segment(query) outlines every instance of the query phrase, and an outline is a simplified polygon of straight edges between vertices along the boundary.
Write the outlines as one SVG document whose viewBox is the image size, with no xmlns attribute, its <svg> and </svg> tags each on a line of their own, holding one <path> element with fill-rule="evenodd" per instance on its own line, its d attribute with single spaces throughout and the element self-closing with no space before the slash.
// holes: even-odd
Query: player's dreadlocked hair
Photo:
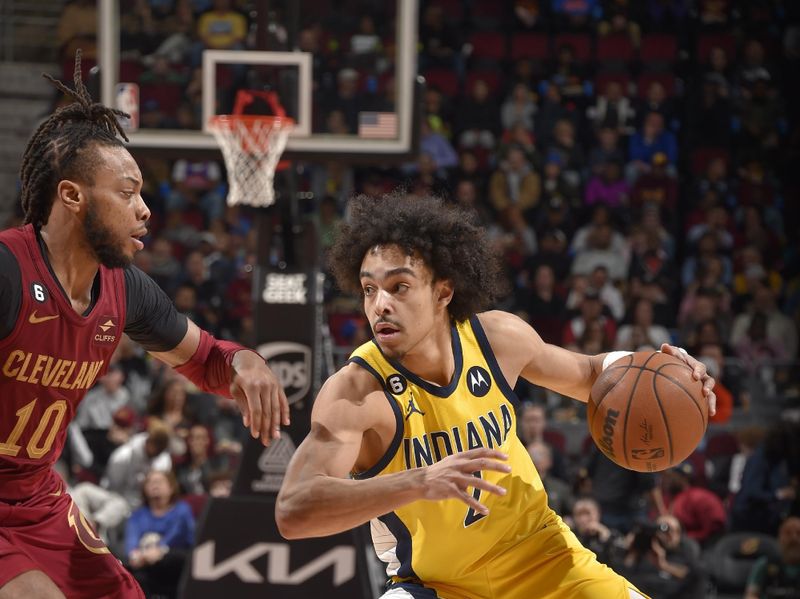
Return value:
<svg viewBox="0 0 800 599">
<path fill-rule="evenodd" d="M 62 92 L 74 100 L 70 105 L 59 108 L 36 129 L 24 152 L 20 173 L 22 190 L 21 201 L 26 223 L 31 223 L 38 228 L 47 222 L 58 182 L 64 179 L 79 177 L 91 183 L 91 162 L 95 157 L 93 145 L 124 146 L 116 134 L 129 141 L 115 117 L 128 115 L 122 111 L 107 107 L 93 101 L 81 78 L 81 51 L 77 50 L 75 59 L 74 76 L 74 91 L 48 74 L 42 74 Z"/>
<path fill-rule="evenodd" d="M 448 308 L 451 320 L 460 322 L 487 308 L 505 291 L 507 287 L 499 261 L 482 229 L 474 224 L 469 213 L 444 204 L 439 198 L 409 196 L 397 191 L 377 199 L 362 195 L 354 198 L 350 203 L 351 221 L 344 225 L 331 251 L 330 263 L 339 287 L 346 291 L 361 292 L 360 277 L 361 264 L 367 252 L 377 245 L 397 245 L 410 256 L 418 254 L 433 272 L 434 280 L 450 279 L 454 287 L 454 294 Z"/>
</svg>

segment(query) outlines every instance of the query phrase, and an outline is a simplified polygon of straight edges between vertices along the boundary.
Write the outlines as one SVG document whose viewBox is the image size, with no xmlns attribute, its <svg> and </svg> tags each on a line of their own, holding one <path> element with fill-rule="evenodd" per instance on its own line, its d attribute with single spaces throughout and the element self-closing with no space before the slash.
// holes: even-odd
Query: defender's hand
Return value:
<svg viewBox="0 0 800 599">
<path fill-rule="evenodd" d="M 231 394 L 238 404 L 243 416 L 244 425 L 250 429 L 253 438 L 260 437 L 263 444 L 267 447 L 271 440 L 280 438 L 280 425 L 288 426 L 290 422 L 288 401 L 277 378 L 260 355 L 253 351 L 239 351 L 234 356 L 232 364 L 233 372 L 231 387 Z"/>
<path fill-rule="evenodd" d="M 491 483 L 474 475 L 474 473 L 489 470 L 505 473 L 510 473 L 511 467 L 503 462 L 508 459 L 508 455 L 500 451 L 486 448 L 479 448 L 451 455 L 431 466 L 425 467 L 424 486 L 424 499 L 437 500 L 453 498 L 459 499 L 477 512 L 485 515 L 489 513 L 488 509 L 465 490 L 469 487 L 475 488 L 501 496 L 506 494 L 506 489 Z"/>
<path fill-rule="evenodd" d="M 703 382 L 703 393 L 708 402 L 708 408 L 709 416 L 714 416 L 716 412 L 716 396 L 713 391 L 715 384 L 714 378 L 709 375 L 704 364 L 679 348 L 665 343 L 661 347 L 661 352 L 671 355 L 680 359 L 693 369 L 693 379 Z"/>
</svg>

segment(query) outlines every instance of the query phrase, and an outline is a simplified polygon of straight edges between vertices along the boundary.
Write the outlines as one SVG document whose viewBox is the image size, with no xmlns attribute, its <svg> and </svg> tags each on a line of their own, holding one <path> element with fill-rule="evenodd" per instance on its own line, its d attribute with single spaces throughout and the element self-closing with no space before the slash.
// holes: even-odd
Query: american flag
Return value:
<svg viewBox="0 0 800 599">
<path fill-rule="evenodd" d="M 397 137 L 397 116 L 395 113 L 381 112 L 359 112 L 359 122 L 358 135 L 363 138 L 384 139 L 391 139 Z"/>
</svg>

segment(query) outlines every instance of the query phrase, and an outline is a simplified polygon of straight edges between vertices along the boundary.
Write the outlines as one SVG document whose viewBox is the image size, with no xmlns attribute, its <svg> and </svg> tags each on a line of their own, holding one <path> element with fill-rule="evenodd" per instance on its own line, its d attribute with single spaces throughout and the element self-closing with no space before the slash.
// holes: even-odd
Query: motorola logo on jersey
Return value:
<svg viewBox="0 0 800 599">
<path fill-rule="evenodd" d="M 467 373 L 467 381 L 470 392 L 477 397 L 483 397 L 488 393 L 491 387 L 491 378 L 487 371 L 479 366 L 472 366 Z"/>
<path fill-rule="evenodd" d="M 266 343 L 259 346 L 257 351 L 267 362 L 278 378 L 286 394 L 289 405 L 304 398 L 310 389 L 311 383 L 311 368 L 312 352 L 311 348 L 303 344 L 282 341 Z"/>
<path fill-rule="evenodd" d="M 387 387 L 393 395 L 400 395 L 404 393 L 407 388 L 407 382 L 404 376 L 396 373 L 389 375 L 386 379 L 386 385 Z"/>
<path fill-rule="evenodd" d="M 105 344 L 115 343 L 117 337 L 117 322 L 118 320 L 116 316 L 110 316 L 106 315 L 100 317 L 94 337 L 94 341 L 98 343 Z"/>
</svg>

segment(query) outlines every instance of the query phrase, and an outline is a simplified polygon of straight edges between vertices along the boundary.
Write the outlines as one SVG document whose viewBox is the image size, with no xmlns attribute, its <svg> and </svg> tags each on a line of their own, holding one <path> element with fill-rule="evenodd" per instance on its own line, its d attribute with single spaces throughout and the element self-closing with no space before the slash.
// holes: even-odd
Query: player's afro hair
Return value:
<svg viewBox="0 0 800 599">
<path fill-rule="evenodd" d="M 368 250 L 379 245 L 397 245 L 410 256 L 418 255 L 432 271 L 434 280 L 450 280 L 454 287 L 454 294 L 448 308 L 451 319 L 456 323 L 488 308 L 507 288 L 498 257 L 493 251 L 483 229 L 474 224 L 471 215 L 436 198 L 409 196 L 400 191 L 377 198 L 361 195 L 352 199 L 350 205 L 351 222 L 345 223 L 330 253 L 331 268 L 340 288 L 346 291 L 361 293 L 360 272 L 362 262 Z"/>
</svg>

